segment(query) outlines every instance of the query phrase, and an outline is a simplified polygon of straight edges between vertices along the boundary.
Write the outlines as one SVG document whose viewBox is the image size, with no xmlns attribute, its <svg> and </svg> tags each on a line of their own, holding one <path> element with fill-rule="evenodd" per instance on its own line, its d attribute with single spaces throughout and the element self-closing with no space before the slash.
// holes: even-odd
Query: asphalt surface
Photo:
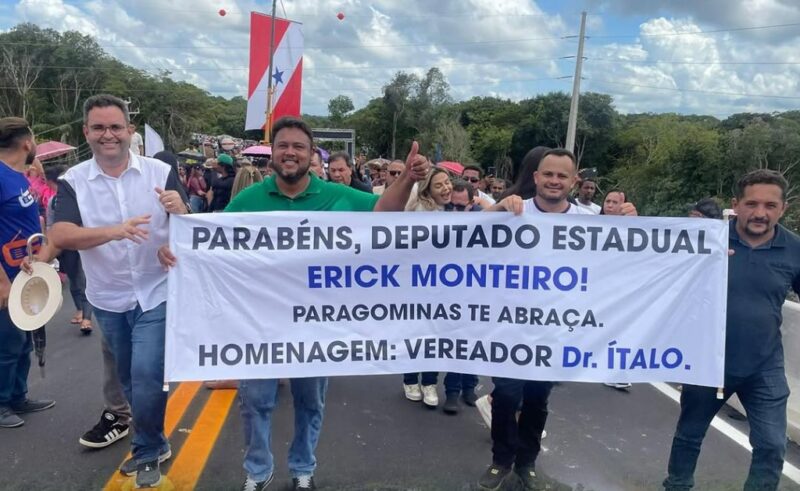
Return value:
<svg viewBox="0 0 800 491">
<path fill-rule="evenodd" d="M 400 375 L 331 378 L 315 477 L 319 489 L 342 490 L 472 490 L 491 459 L 491 434 L 476 409 L 465 407 L 454 417 L 403 399 Z M 0 430 L 0 490 L 60 490 L 131 489 L 132 482 L 115 472 L 129 450 L 129 437 L 101 451 L 85 449 L 77 439 L 97 422 L 102 408 L 102 367 L 99 332 L 85 338 L 68 322 L 73 312 L 68 292 L 65 292 L 65 307 L 48 327 L 47 365 L 44 379 L 34 363 L 29 380 L 31 398 L 55 398 L 56 408 L 27 416 L 22 428 Z M 671 440 L 679 409 L 677 404 L 648 384 L 638 384 L 626 393 L 597 384 L 559 383 L 552 393 L 544 450 L 536 464 L 543 490 L 657 490 L 664 479 Z M 169 413 L 176 421 L 170 439 L 174 456 L 161 469 L 168 476 L 160 489 L 238 490 L 244 478 L 241 425 L 234 391 L 212 391 L 192 384 L 173 385 Z M 713 428 L 705 440 L 696 475 L 698 490 L 741 490 L 750 461 L 750 452 Z M 293 419 L 289 386 L 283 386 L 280 393 L 280 404 L 274 419 L 272 445 L 276 461 L 276 479 L 269 489 L 291 489 L 285 461 L 292 434 Z M 786 462 L 800 465 L 800 449 L 791 443 Z M 720 417 L 747 433 L 746 422 L 732 420 L 724 409 Z M 784 476 L 780 489 L 800 490 L 799 486 Z M 478 393 L 491 391 L 491 381 L 482 378 Z M 185 411 L 176 410 L 182 397 L 188 402 Z M 440 399 L 444 398 L 440 375 Z"/>
</svg>

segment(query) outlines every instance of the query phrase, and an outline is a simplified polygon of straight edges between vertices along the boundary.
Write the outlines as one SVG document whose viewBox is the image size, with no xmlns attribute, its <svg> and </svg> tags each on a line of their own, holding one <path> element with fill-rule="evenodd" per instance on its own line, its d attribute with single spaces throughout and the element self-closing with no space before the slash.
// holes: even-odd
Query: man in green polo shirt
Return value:
<svg viewBox="0 0 800 491">
<path fill-rule="evenodd" d="M 694 484 L 693 476 L 703 439 L 714 416 L 733 393 L 737 394 L 747 414 L 750 425 L 750 442 L 753 448 L 751 465 L 744 490 L 775 490 L 779 485 L 786 447 L 788 385 L 786 380 L 780 328 L 782 321 L 782 306 L 789 288 L 800 294 L 800 238 L 778 223 L 786 209 L 787 182 L 781 174 L 767 170 L 756 170 L 744 176 L 738 183 L 733 207 L 738 217 L 731 221 L 729 235 L 730 245 L 733 255 L 729 258 L 724 397 L 718 400 L 715 388 L 684 385 L 681 396 L 681 411 L 672 446 L 664 488 L 674 491 L 691 489 Z"/>
<path fill-rule="evenodd" d="M 417 154 L 418 145 L 415 141 L 406 161 L 406 168 L 396 182 L 380 196 L 365 193 L 349 187 L 321 180 L 309 170 L 314 149 L 312 131 L 303 121 L 293 118 L 281 118 L 272 129 L 272 158 L 273 176 L 240 192 L 226 207 L 225 212 L 295 211 L 403 211 L 414 183 L 424 178 L 428 170 L 428 160 Z M 270 445 L 271 418 L 277 399 L 278 380 L 244 380 L 240 382 L 239 390 L 246 447 L 244 465 L 247 475 L 243 488 L 247 490 L 263 490 L 272 481 L 274 466 Z M 296 490 L 315 489 L 313 477 L 316 466 L 315 452 L 321 429 L 327 385 L 327 377 L 291 379 L 291 389 L 294 401 L 295 421 L 295 433 L 288 457 L 289 470 Z"/>
</svg>

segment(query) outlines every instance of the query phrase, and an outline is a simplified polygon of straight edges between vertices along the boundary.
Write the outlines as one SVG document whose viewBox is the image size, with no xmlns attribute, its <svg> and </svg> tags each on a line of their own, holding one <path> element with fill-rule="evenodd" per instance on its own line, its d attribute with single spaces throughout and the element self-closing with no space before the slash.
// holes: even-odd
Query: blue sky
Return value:
<svg viewBox="0 0 800 491">
<path fill-rule="evenodd" d="M 357 108 L 381 94 L 381 87 L 400 69 L 420 74 L 437 65 L 450 81 L 452 97 L 459 100 L 477 96 L 497 96 L 517 100 L 554 90 L 571 91 L 575 59 L 559 59 L 576 54 L 577 42 L 563 37 L 577 34 L 581 10 L 589 11 L 582 90 L 610 93 L 621 112 L 669 112 L 711 114 L 720 117 L 743 111 L 767 112 L 799 108 L 800 100 L 800 3 L 792 0 L 538 0 L 404 0 L 283 0 L 278 13 L 303 22 L 305 43 L 303 112 L 325 115 L 328 100 L 342 93 L 352 98 Z M 249 10 L 269 11 L 266 0 L 83 0 L 0 0 L 0 29 L 8 29 L 19 22 L 28 21 L 59 30 L 71 29 L 94 35 L 105 49 L 125 63 L 154 73 L 159 69 L 169 69 L 176 79 L 186 80 L 221 96 L 247 95 Z M 220 17 L 218 9 L 225 8 L 228 15 Z M 345 13 L 345 20 L 336 19 L 337 12 Z"/>
</svg>

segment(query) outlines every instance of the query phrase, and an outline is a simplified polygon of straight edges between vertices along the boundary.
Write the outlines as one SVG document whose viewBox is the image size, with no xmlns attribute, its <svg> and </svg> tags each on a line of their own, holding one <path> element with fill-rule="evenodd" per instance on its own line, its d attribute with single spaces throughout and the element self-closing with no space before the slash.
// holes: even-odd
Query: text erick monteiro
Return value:
<svg viewBox="0 0 800 491">
<path fill-rule="evenodd" d="M 366 362 L 394 360 L 398 357 L 412 359 L 448 359 L 494 363 L 512 363 L 519 365 L 551 366 L 552 348 L 546 345 L 506 344 L 498 342 L 439 337 L 441 338 L 405 339 L 400 344 L 391 344 L 386 340 L 360 339 L 343 341 L 335 340 L 328 342 L 289 342 L 199 345 L 199 366 L 272 365 L 353 362 Z"/>
</svg>

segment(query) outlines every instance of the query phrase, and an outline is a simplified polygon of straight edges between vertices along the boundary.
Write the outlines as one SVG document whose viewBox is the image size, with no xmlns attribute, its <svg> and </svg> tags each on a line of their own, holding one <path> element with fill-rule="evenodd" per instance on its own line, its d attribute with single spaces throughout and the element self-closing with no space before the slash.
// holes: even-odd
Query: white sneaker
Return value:
<svg viewBox="0 0 800 491">
<path fill-rule="evenodd" d="M 408 400 L 417 402 L 423 399 L 423 396 L 419 384 L 403 384 L 403 387 L 405 396 Z"/>
<path fill-rule="evenodd" d="M 610 387 L 621 390 L 628 389 L 632 387 L 632 383 L 604 383 L 604 385 Z"/>
<path fill-rule="evenodd" d="M 491 401 L 490 403 L 489 395 L 483 395 L 476 400 L 476 406 L 487 427 L 491 428 L 492 416 Z"/>
<path fill-rule="evenodd" d="M 434 408 L 438 406 L 438 394 L 436 385 L 426 385 L 422 387 L 423 403 L 427 406 Z"/>
</svg>

